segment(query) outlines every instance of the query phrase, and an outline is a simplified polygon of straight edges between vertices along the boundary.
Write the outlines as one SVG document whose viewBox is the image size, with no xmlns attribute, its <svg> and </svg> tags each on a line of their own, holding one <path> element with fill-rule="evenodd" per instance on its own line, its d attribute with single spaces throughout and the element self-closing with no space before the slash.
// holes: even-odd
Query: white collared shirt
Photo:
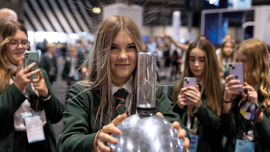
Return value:
<svg viewBox="0 0 270 152">
<path fill-rule="evenodd" d="M 127 81 L 123 86 L 119 87 L 112 83 L 111 84 L 112 95 L 118 90 L 122 88 L 126 90 L 128 93 L 126 100 L 125 107 L 127 110 L 129 115 L 131 115 L 132 106 L 133 92 L 133 76 L 131 75 L 129 79 Z M 113 102 L 115 102 L 115 98 L 113 98 Z"/>
</svg>

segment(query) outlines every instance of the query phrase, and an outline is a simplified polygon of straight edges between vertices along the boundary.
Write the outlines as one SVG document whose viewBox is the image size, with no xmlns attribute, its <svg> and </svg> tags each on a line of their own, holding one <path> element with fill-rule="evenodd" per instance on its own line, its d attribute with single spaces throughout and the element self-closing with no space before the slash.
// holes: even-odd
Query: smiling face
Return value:
<svg viewBox="0 0 270 152">
<path fill-rule="evenodd" d="M 195 78 L 196 76 L 198 82 L 199 81 L 202 79 L 202 75 L 205 65 L 205 55 L 204 51 L 198 48 L 195 48 L 191 50 L 189 57 L 189 67 L 191 71 Z"/>
<path fill-rule="evenodd" d="M 27 42 L 28 42 L 27 35 L 23 31 L 19 30 L 16 31 L 16 32 L 9 42 L 6 47 L 6 55 L 8 59 L 13 65 L 18 66 L 19 62 L 23 56 L 23 54 L 28 48 L 28 46 L 26 45 L 22 45 Z M 16 41 L 19 42 L 19 45 L 15 45 Z"/>
<path fill-rule="evenodd" d="M 128 79 L 131 75 L 134 70 L 135 70 L 137 63 L 137 51 L 136 46 L 133 40 L 130 36 L 126 31 L 120 31 L 114 38 L 112 42 L 110 53 L 110 68 L 112 75 L 112 80 L 114 84 L 118 86 L 122 86 Z"/>
<path fill-rule="evenodd" d="M 223 49 L 223 53 L 225 57 L 231 57 L 232 54 L 234 50 L 234 47 L 232 42 L 225 42 Z"/>
</svg>

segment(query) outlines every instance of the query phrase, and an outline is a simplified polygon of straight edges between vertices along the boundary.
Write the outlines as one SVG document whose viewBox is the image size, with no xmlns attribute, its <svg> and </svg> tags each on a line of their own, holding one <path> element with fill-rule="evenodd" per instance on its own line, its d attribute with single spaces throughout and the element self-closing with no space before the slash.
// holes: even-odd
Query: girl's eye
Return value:
<svg viewBox="0 0 270 152">
<path fill-rule="evenodd" d="M 200 59 L 200 62 L 204 62 L 206 60 L 204 59 Z"/>
<path fill-rule="evenodd" d="M 136 46 L 128 46 L 128 49 L 136 49 Z"/>
<path fill-rule="evenodd" d="M 191 62 L 192 60 L 192 62 L 196 60 L 194 59 L 190 59 Z"/>
<path fill-rule="evenodd" d="M 115 46 L 111 46 L 111 50 L 114 50 L 118 48 Z"/>
</svg>

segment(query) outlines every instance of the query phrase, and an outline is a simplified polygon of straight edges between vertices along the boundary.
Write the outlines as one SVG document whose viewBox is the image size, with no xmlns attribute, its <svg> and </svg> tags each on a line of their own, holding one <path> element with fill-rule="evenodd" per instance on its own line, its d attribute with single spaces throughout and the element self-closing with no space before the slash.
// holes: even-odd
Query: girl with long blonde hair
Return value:
<svg viewBox="0 0 270 152">
<path fill-rule="evenodd" d="M 255 151 L 257 152 L 270 150 L 269 139 L 270 141 L 270 128 L 269 130 L 270 122 L 270 96 L 269 98 L 270 90 L 270 78 L 269 73 L 268 50 L 266 44 L 262 40 L 256 39 L 248 39 L 241 43 L 238 47 L 236 51 L 236 62 L 242 62 L 243 66 L 244 80 L 244 86 L 240 85 L 238 80 L 231 80 L 231 78 L 235 76 L 231 75 L 226 77 L 226 81 L 223 105 L 224 110 L 221 117 L 222 127 L 222 131 L 224 135 L 228 137 L 226 148 L 225 150 L 229 152 L 233 151 L 238 148 L 239 144 L 236 144 L 237 140 L 239 142 L 242 140 L 246 141 L 255 142 Z M 253 123 L 241 114 L 241 103 L 245 98 L 251 104 L 256 104 L 262 111 L 258 116 L 254 123 Z M 241 88 L 245 91 L 241 92 L 235 91 L 236 88 Z"/>
<path fill-rule="evenodd" d="M 39 68 L 33 71 L 29 71 L 38 63 L 33 63 L 24 68 L 24 53 L 29 47 L 29 42 L 27 36 L 27 30 L 21 23 L 13 21 L 8 21 L 0 25 L 0 140 L 0 151 L 11 152 L 31 151 L 40 152 L 50 151 L 51 152 L 57 152 L 56 143 L 54 132 L 52 127 L 52 123 L 56 123 L 62 119 L 64 108 L 55 95 L 50 84 L 48 77 L 45 71 Z M 40 126 L 36 131 L 44 132 L 44 139 L 36 140 L 30 140 L 34 138 L 28 133 L 33 131 L 27 130 L 33 126 Z M 38 120 L 37 124 L 27 125 L 25 120 L 28 116 L 29 120 L 33 117 Z M 34 74 L 38 74 L 38 78 L 34 79 L 28 78 Z"/>
<path fill-rule="evenodd" d="M 181 78 L 175 86 L 169 86 L 168 91 L 168 98 L 172 100 L 174 104 L 172 108 L 174 112 L 178 113 L 182 121 L 190 131 L 190 133 L 198 136 L 198 143 L 197 152 L 212 151 L 222 151 L 221 140 L 222 136 L 220 130 L 220 121 L 219 116 L 220 116 L 222 107 L 221 106 L 222 88 L 218 70 L 217 58 L 214 47 L 208 40 L 196 40 L 190 44 L 186 53 L 186 59 L 184 63 L 184 72 L 181 77 Z M 184 77 L 195 77 L 198 85 L 196 87 L 183 87 Z M 186 102 L 189 100 L 191 103 Z"/>
<path fill-rule="evenodd" d="M 109 134 L 119 134 L 122 132 L 115 126 L 121 121 L 127 117 L 127 114 L 131 115 L 136 113 L 136 95 L 137 89 L 136 85 L 137 81 L 137 63 L 138 53 L 143 50 L 141 36 L 138 27 L 131 19 L 126 16 L 111 16 L 102 22 L 97 32 L 94 48 L 90 56 L 87 79 L 77 84 L 73 85 L 69 92 L 69 98 L 67 102 L 67 111 L 65 112 L 64 127 L 59 140 L 59 151 L 103 151 L 110 152 L 111 150 L 106 144 L 107 141 L 117 145 L 118 141 Z M 172 122 L 176 120 L 180 122 L 180 118 L 174 113 L 172 111 L 169 104 L 170 103 L 163 91 L 163 87 L 157 87 L 156 91 L 157 105 L 157 111 L 161 112 L 164 116 L 166 118 Z M 188 148 L 189 141 L 184 134 L 185 130 L 180 130 L 180 124 L 176 122 L 172 125 L 178 125 L 179 135 L 185 142 L 184 146 Z M 116 103 L 119 98 L 125 102 L 121 105 Z M 122 97 L 117 97 L 119 92 L 126 95 Z M 182 124 L 181 128 L 185 128 Z"/>
</svg>

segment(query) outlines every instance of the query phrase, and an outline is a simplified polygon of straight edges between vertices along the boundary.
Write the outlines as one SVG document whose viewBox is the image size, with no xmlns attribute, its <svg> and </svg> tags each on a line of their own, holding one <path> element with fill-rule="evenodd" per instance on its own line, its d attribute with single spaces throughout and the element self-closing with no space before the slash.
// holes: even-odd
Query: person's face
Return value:
<svg viewBox="0 0 270 152">
<path fill-rule="evenodd" d="M 54 54 L 56 52 L 56 48 L 54 47 L 49 47 L 47 48 L 48 52 L 51 52 L 49 53 Z"/>
<path fill-rule="evenodd" d="M 136 46 L 133 40 L 128 33 L 124 31 L 120 31 L 115 37 L 112 42 L 110 53 L 110 68 L 113 78 L 116 82 L 125 82 L 130 76 L 135 69 L 137 64 L 137 51 Z"/>
<path fill-rule="evenodd" d="M 243 72 L 245 73 L 247 71 L 248 67 L 247 60 L 247 56 L 238 51 L 236 53 L 236 62 L 242 62 L 243 66 Z"/>
<path fill-rule="evenodd" d="M 11 39 L 7 45 L 6 48 L 6 55 L 10 63 L 11 63 L 16 66 L 18 66 L 19 63 L 22 58 L 25 51 L 26 50 L 28 49 L 29 45 L 28 41 L 27 36 L 23 31 L 19 30 L 17 30 L 15 34 Z"/>
<path fill-rule="evenodd" d="M 230 42 L 226 42 L 223 48 L 223 52 L 225 56 L 226 57 L 230 57 L 232 54 L 234 50 L 233 44 Z"/>
<path fill-rule="evenodd" d="M 204 51 L 198 48 L 195 48 L 191 50 L 189 57 L 189 66 L 191 71 L 195 77 L 200 77 L 201 79 L 202 75 L 205 65 L 205 55 Z"/>
<path fill-rule="evenodd" d="M 77 51 L 70 51 L 70 56 L 75 57 L 77 57 L 78 53 Z"/>
</svg>

